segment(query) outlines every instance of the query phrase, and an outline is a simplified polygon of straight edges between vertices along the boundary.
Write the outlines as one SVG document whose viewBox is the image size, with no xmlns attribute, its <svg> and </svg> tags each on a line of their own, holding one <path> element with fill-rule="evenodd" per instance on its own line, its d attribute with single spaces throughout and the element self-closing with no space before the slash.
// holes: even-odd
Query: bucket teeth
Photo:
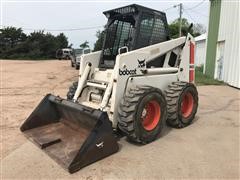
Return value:
<svg viewBox="0 0 240 180">
<path fill-rule="evenodd" d="M 71 173 L 75 172 L 85 166 L 110 155 L 118 151 L 118 146 L 117 141 L 113 133 L 111 121 L 110 123 L 107 113 L 65 100 L 55 96 L 48 94 L 44 98 L 32 113 L 23 124 L 20 129 L 28 138 L 43 150 L 60 165 Z"/>
</svg>

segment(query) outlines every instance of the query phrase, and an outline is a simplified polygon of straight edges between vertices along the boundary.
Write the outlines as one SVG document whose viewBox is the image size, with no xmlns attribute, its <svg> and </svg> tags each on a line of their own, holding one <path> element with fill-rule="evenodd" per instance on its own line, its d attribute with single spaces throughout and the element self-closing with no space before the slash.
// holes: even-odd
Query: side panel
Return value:
<svg viewBox="0 0 240 180">
<path fill-rule="evenodd" d="M 110 112 L 113 116 L 113 127 L 115 128 L 117 127 L 117 123 L 118 109 L 119 103 L 123 96 L 127 85 L 128 78 L 132 76 L 144 76 L 142 70 L 146 69 L 146 65 L 142 65 L 141 61 L 145 61 L 145 63 L 170 51 L 182 45 L 185 41 L 185 36 L 180 38 L 176 39 L 157 44 L 153 45 L 143 48 L 126 53 L 116 56 L 116 63 L 114 69 L 113 86 Z M 148 85 L 149 85 L 161 88 L 166 86 L 168 84 L 163 81 L 163 85 L 154 85 L 160 83 L 160 78 L 155 75 L 156 77 L 153 84 L 152 78 L 148 77 Z M 177 75 L 174 75 L 175 78 L 167 80 L 169 75 L 162 75 L 162 77 L 166 77 L 164 81 L 169 82 L 169 83 L 177 79 Z M 142 79 L 137 83 L 144 85 L 146 80 L 147 79 Z M 189 61 L 188 64 L 189 66 Z"/>
<path fill-rule="evenodd" d="M 106 82 L 110 82 L 112 73 L 113 73 L 113 69 L 108 69 L 104 71 L 102 71 L 97 68 L 95 68 L 93 76 L 93 79 L 99 81 Z"/>
<path fill-rule="evenodd" d="M 143 75 L 139 68 L 138 67 L 138 63 L 137 59 L 148 59 L 148 53 L 143 53 L 139 52 L 134 54 L 126 53 L 124 55 L 118 55 L 116 59 L 116 63 L 114 68 L 113 81 L 113 88 L 111 97 L 112 97 L 111 101 L 111 105 L 110 112 L 113 116 L 113 127 L 116 128 L 117 126 L 117 121 L 118 109 L 119 103 L 122 98 L 125 91 L 127 81 L 130 76 L 135 75 Z M 125 55 L 128 54 L 128 56 Z"/>
<path fill-rule="evenodd" d="M 142 76 L 130 77 L 127 83 L 127 87 L 126 90 L 127 90 L 132 87 L 147 85 L 149 86 L 153 86 L 162 90 L 162 91 L 166 90 L 168 86 L 170 83 L 178 80 L 178 74 L 176 73 L 174 74 L 168 74 L 156 75 Z"/>
<path fill-rule="evenodd" d="M 100 59 L 101 53 L 101 51 L 98 51 L 96 52 L 84 55 L 81 56 L 80 65 L 78 82 L 78 86 L 74 96 L 74 101 L 77 100 L 78 97 L 82 91 L 82 90 L 85 85 L 88 78 L 91 77 L 91 76 L 94 71 L 94 69 L 98 67 Z M 90 64 L 92 65 L 89 65 Z"/>
<path fill-rule="evenodd" d="M 179 76 L 178 76 L 180 81 L 190 82 L 194 82 L 194 75 L 195 77 L 194 70 L 194 61 L 195 55 L 194 51 L 195 43 L 194 39 L 189 33 L 186 39 L 187 39 L 182 51 L 180 60 L 179 71 Z"/>
<path fill-rule="evenodd" d="M 96 51 L 98 52 L 88 53 L 90 54 L 85 54 L 81 56 L 80 64 L 79 75 L 82 75 L 84 71 L 85 67 L 87 63 L 91 63 L 92 64 L 91 69 L 92 69 L 91 72 L 91 74 L 93 70 L 98 67 L 100 59 L 101 53 L 103 51 Z"/>
</svg>

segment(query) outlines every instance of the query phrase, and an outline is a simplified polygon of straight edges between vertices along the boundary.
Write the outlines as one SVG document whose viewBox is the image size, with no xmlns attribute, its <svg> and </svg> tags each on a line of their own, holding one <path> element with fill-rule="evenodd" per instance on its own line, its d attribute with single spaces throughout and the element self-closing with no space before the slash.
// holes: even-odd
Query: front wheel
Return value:
<svg viewBox="0 0 240 180">
<path fill-rule="evenodd" d="M 78 81 L 74 82 L 69 88 L 69 90 L 67 94 L 67 100 L 73 100 L 73 98 L 77 89 L 78 83 Z"/>
<path fill-rule="evenodd" d="M 76 71 L 77 69 L 78 71 L 80 66 L 76 64 L 75 67 Z"/>
<path fill-rule="evenodd" d="M 120 104 L 118 112 L 118 126 L 121 131 L 124 132 L 129 140 L 143 144 L 149 143 L 155 140 L 159 135 L 161 133 L 164 126 L 167 115 L 166 102 L 165 97 L 161 90 L 153 87 L 148 86 L 139 87 L 130 89 L 126 95 L 125 95 Z"/>
</svg>

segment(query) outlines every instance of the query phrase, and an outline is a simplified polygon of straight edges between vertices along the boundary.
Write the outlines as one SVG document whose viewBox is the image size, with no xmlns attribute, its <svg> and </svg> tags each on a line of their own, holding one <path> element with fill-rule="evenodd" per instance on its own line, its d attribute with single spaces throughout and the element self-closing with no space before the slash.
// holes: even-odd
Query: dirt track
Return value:
<svg viewBox="0 0 240 180">
<path fill-rule="evenodd" d="M 2 98 L 1 124 L 0 129 L 2 137 L 1 142 L 1 148 L 2 178 L 19 178 L 23 179 L 27 178 L 32 179 L 42 178 L 46 179 L 61 178 L 75 178 L 100 179 L 104 178 L 117 179 L 138 179 L 181 178 L 234 178 L 239 179 L 239 163 L 240 159 L 239 154 L 239 111 L 240 95 L 239 90 L 226 86 L 204 86 L 198 87 L 200 100 L 199 110 L 194 122 L 191 126 L 180 130 L 170 129 L 158 140 L 146 146 L 136 146 L 125 141 L 124 137 L 119 143 L 122 147 L 119 153 L 116 154 L 85 168 L 77 173 L 70 175 L 62 169 L 32 144 L 28 142 L 20 132 L 19 127 L 33 109 L 45 95 L 50 92 L 56 95 L 65 96 L 69 86 L 77 77 L 78 73 L 75 69 L 71 68 L 68 61 L 0 61 L 2 68 L 2 84 L 0 97 Z"/>
<path fill-rule="evenodd" d="M 2 155 L 1 159 L 17 148 L 25 142 L 26 140 L 19 131 L 19 127 L 20 125 L 33 109 L 39 102 L 47 93 L 51 93 L 65 97 L 69 86 L 76 78 L 79 72 L 70 67 L 70 61 L 62 61 L 54 60 L 52 61 L 1 61 L 2 65 L 2 78 L 3 82 L 1 89 L 1 95 L 3 103 L 3 112 L 1 112 L 1 129 L 0 129 L 3 134 L 3 145 L 3 149 L 1 149 Z"/>
</svg>

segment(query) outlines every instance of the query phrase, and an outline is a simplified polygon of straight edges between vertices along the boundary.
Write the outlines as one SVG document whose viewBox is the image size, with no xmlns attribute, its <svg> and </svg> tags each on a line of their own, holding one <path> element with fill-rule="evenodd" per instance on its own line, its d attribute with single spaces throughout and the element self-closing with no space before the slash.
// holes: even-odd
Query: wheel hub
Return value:
<svg viewBox="0 0 240 180">
<path fill-rule="evenodd" d="M 149 131 L 153 130 L 157 125 L 160 120 L 161 114 L 160 106 L 158 102 L 154 100 L 150 101 L 145 105 L 145 106 L 142 112 L 142 114 L 141 118 L 143 119 L 142 124 L 144 128 L 145 129 Z"/>
<path fill-rule="evenodd" d="M 192 94 L 189 92 L 188 92 L 183 96 L 182 100 L 181 107 L 182 116 L 185 118 L 189 117 L 192 113 L 193 109 L 194 101 Z"/>
</svg>

